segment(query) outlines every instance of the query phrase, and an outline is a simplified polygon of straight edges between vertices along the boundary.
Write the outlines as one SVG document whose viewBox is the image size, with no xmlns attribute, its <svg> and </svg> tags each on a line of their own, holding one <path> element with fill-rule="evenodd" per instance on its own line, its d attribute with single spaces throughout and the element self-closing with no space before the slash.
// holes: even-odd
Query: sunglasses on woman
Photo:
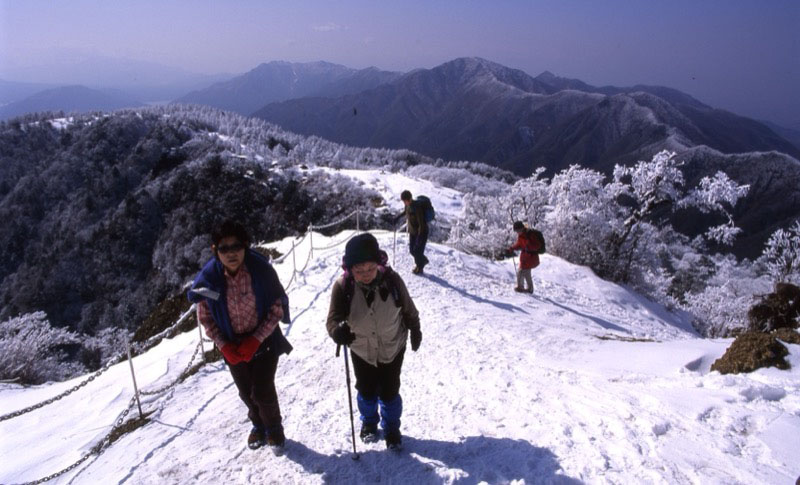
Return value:
<svg viewBox="0 0 800 485">
<path fill-rule="evenodd" d="M 217 247 L 217 251 L 220 253 L 227 253 L 236 252 L 244 249 L 246 247 L 241 243 L 237 243 L 239 242 L 233 244 L 220 246 Z"/>
</svg>

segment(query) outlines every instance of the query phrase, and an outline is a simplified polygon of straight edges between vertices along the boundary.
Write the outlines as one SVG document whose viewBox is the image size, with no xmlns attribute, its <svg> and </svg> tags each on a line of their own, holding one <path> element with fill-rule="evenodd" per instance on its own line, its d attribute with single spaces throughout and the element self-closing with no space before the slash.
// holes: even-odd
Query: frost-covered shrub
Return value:
<svg viewBox="0 0 800 485">
<path fill-rule="evenodd" d="M 711 227 L 706 232 L 707 238 L 720 244 L 731 245 L 736 237 L 742 230 L 735 226 L 731 211 L 738 201 L 746 195 L 749 189 L 747 185 L 740 186 L 730 179 L 725 173 L 720 171 L 712 177 L 704 177 L 700 180 L 699 185 L 695 188 L 678 204 L 683 207 L 695 207 L 703 213 L 715 213 L 723 215 L 727 219 L 725 223 Z"/>
<path fill-rule="evenodd" d="M 83 348 L 81 352 L 80 361 L 89 369 L 99 368 L 114 357 L 126 352 L 128 340 L 132 337 L 126 329 L 109 327 L 101 330 L 95 335 L 85 337 L 83 343 Z"/>
<path fill-rule="evenodd" d="M 14 317 L 0 323 L 0 379 L 13 381 L 24 384 L 37 384 L 53 380 L 63 380 L 86 370 L 78 362 L 67 362 L 67 353 L 64 348 L 79 343 L 78 335 L 63 328 L 55 328 L 51 326 L 44 312 L 35 312 Z"/>
<path fill-rule="evenodd" d="M 739 334 L 747 328 L 746 314 L 752 302 L 752 294 L 748 292 L 742 293 L 736 285 L 724 285 L 720 286 L 709 286 L 699 293 L 686 295 L 686 307 L 695 317 L 692 323 L 696 330 L 702 335 L 708 337 L 727 337 Z"/>
<path fill-rule="evenodd" d="M 688 246 L 684 246 L 675 254 L 671 254 L 668 264 L 671 270 L 672 277 L 667 290 L 667 294 L 674 298 L 679 304 L 685 304 L 687 295 L 703 291 L 716 270 L 716 266 L 711 258 L 706 254 L 690 250 Z"/>
<path fill-rule="evenodd" d="M 510 228 L 515 221 L 520 220 L 545 232 L 544 216 L 547 210 L 548 186 L 546 179 L 539 179 L 545 169 L 539 169 L 530 177 L 516 181 L 511 187 L 504 185 L 503 191 L 495 196 L 479 195 L 486 191 L 468 193 L 464 199 L 464 216 L 456 222 L 449 236 L 449 242 L 469 251 L 488 256 L 502 255 L 517 237 Z"/>
<path fill-rule="evenodd" d="M 466 251 L 490 257 L 495 257 L 503 252 L 511 243 L 510 217 L 497 198 L 467 194 L 463 199 L 464 207 L 464 217 L 455 223 L 451 230 L 449 242 Z"/>
<path fill-rule="evenodd" d="M 543 224 L 546 213 L 550 211 L 549 200 L 550 190 L 548 180 L 542 177 L 545 169 L 540 167 L 529 177 L 517 181 L 511 186 L 511 190 L 505 194 L 506 202 L 509 207 L 510 217 L 513 221 L 523 221 L 531 227 L 535 227 L 540 230 L 544 230 Z"/>
<path fill-rule="evenodd" d="M 728 337 L 737 335 L 748 328 L 747 314 L 757 295 L 768 293 L 771 287 L 770 279 L 756 274 L 752 265 L 748 261 L 738 262 L 731 256 L 717 256 L 714 260 L 713 276 L 709 278 L 703 290 L 685 295 L 685 303 L 682 307 L 694 315 L 693 325 L 700 334 L 707 337 Z"/>
<path fill-rule="evenodd" d="M 774 282 L 788 282 L 796 284 L 800 284 L 800 220 L 798 220 L 788 230 L 780 229 L 774 232 L 767 242 L 759 262 L 765 266 L 769 275 Z"/>
<path fill-rule="evenodd" d="M 472 173 L 465 169 L 433 166 L 429 165 L 417 165 L 407 169 L 405 172 L 408 176 L 430 181 L 445 187 L 451 188 L 460 192 L 483 196 L 501 196 L 507 191 L 508 185 L 503 182 L 492 180 L 488 180 L 486 177 Z"/>
<path fill-rule="evenodd" d="M 609 254 L 609 242 L 614 234 L 620 231 L 622 222 L 614 195 L 605 188 L 603 175 L 593 170 L 574 165 L 554 176 L 550 185 L 549 204 L 553 209 L 546 215 L 547 232 L 546 237 L 548 250 L 573 263 L 588 266 L 596 270 L 607 267 L 607 258 Z"/>
</svg>

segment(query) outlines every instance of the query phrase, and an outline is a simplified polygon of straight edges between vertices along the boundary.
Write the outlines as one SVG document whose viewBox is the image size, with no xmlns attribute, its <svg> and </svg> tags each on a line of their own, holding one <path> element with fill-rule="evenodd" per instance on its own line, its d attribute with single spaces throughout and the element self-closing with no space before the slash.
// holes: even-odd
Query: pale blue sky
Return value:
<svg viewBox="0 0 800 485">
<path fill-rule="evenodd" d="M 281 60 L 300 62 L 323 60 L 357 68 L 372 66 L 387 70 L 406 71 L 417 67 L 430 68 L 459 56 L 478 56 L 536 75 L 546 70 L 597 85 L 658 84 L 680 89 L 709 104 L 749 116 L 800 124 L 800 0 L 556 0 L 550 1 L 490 0 L 321 1 L 252 1 L 126 0 L 14 1 L 0 0 L 0 77 L 8 78 L 25 67 L 46 65 L 96 55 L 151 61 L 200 73 L 243 73 L 266 61 Z"/>
</svg>

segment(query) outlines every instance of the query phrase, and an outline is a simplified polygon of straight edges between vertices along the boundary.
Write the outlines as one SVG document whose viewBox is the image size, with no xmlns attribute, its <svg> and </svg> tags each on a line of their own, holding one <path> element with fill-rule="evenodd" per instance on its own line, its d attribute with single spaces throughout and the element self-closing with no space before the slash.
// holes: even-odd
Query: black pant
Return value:
<svg viewBox="0 0 800 485">
<path fill-rule="evenodd" d="M 364 396 L 371 399 L 377 397 L 384 402 L 388 402 L 392 400 L 399 394 L 400 382 L 400 375 L 404 358 L 405 348 L 402 349 L 391 363 L 378 363 L 377 367 L 370 364 L 351 352 L 351 356 L 356 380 L 355 388 Z"/>
<path fill-rule="evenodd" d="M 232 377 L 239 391 L 239 396 L 248 408 L 248 416 L 253 425 L 267 431 L 278 429 L 283 425 L 274 381 L 279 357 L 277 352 L 263 352 L 254 357 L 250 362 L 243 362 L 229 367 Z"/>
<path fill-rule="evenodd" d="M 414 259 L 416 267 L 421 270 L 429 262 L 428 258 L 424 254 L 425 248 L 428 238 L 427 234 L 413 234 L 409 233 L 409 250 Z"/>
</svg>

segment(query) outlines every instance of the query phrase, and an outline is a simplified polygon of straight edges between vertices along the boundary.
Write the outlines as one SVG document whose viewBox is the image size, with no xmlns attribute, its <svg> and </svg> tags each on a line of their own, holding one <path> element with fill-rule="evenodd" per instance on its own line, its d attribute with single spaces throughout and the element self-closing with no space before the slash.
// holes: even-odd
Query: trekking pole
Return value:
<svg viewBox="0 0 800 485">
<path fill-rule="evenodd" d="M 356 449 L 354 417 L 352 402 L 352 397 L 350 387 L 350 378 L 347 346 L 345 344 L 344 349 L 344 355 L 346 375 L 346 380 L 348 396 L 348 400 L 350 415 L 351 430 L 353 451 L 352 460 L 359 460 L 359 455 Z M 338 357 L 341 345 L 337 345 L 336 356 Z"/>
</svg>

